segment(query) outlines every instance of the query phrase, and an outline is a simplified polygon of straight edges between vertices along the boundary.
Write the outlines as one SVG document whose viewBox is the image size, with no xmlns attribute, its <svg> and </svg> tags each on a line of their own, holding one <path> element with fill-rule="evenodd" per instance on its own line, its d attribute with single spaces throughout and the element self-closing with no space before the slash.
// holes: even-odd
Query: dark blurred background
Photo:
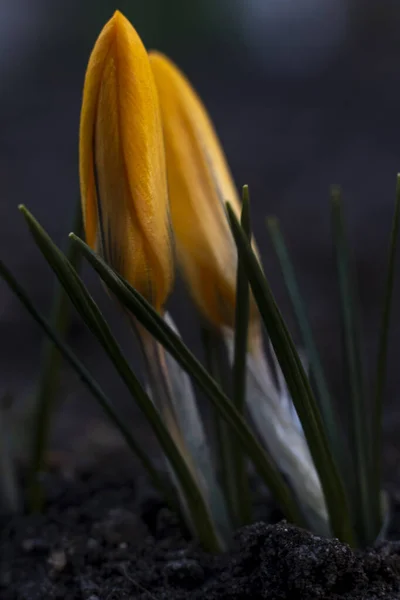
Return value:
<svg viewBox="0 0 400 600">
<path fill-rule="evenodd" d="M 397 172 L 400 168 L 400 4 L 395 0 L 122 0 L 0 0 L 0 247 L 1 255 L 30 292 L 43 311 L 49 311 L 53 281 L 49 271 L 30 238 L 16 206 L 23 201 L 61 245 L 65 243 L 78 193 L 78 126 L 83 79 L 89 53 L 103 24 L 118 7 L 130 19 L 148 48 L 156 48 L 169 54 L 183 69 L 201 95 L 215 123 L 238 186 L 248 182 L 251 192 L 254 228 L 266 270 L 291 326 L 293 322 L 277 264 L 267 240 L 264 218 L 269 213 L 278 216 L 293 254 L 311 319 L 339 404 L 345 409 L 346 400 L 342 369 L 336 277 L 329 230 L 329 188 L 334 182 L 343 186 L 350 235 L 360 286 L 367 374 L 371 374 L 376 352 L 376 338 Z M 42 335 L 5 286 L 0 281 L 0 393 L 11 392 L 18 406 L 31 400 L 40 361 Z M 118 437 L 103 423 L 92 401 L 73 374 L 64 368 L 60 393 L 62 405 L 55 430 L 56 446 L 76 449 L 86 461 L 104 450 L 119 445 Z M 398 282 L 394 306 L 385 425 L 387 479 L 398 480 L 400 418 L 398 364 L 400 332 L 399 289 Z M 142 422 L 106 360 L 78 319 L 74 317 L 70 342 L 108 390 L 138 424 Z M 171 310 L 185 338 L 196 348 L 199 339 L 192 326 L 194 313 L 182 292 L 172 299 Z M 112 320 L 126 350 L 136 356 L 135 344 L 94 278 L 89 276 L 95 294 Z M 136 428 L 144 443 L 152 444 L 145 427 Z"/>
</svg>

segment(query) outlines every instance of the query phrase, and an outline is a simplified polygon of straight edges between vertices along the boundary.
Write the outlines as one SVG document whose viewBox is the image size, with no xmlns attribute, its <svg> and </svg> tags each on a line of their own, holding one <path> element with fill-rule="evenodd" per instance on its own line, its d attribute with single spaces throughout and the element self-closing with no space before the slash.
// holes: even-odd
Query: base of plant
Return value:
<svg viewBox="0 0 400 600">
<path fill-rule="evenodd" d="M 400 597 L 400 544 L 387 542 L 374 550 L 354 552 L 338 541 L 319 538 L 281 521 L 272 525 L 260 521 L 237 532 L 232 549 L 226 555 L 214 556 L 205 553 L 182 532 L 177 519 L 149 489 L 143 497 L 143 484 L 129 473 L 111 473 L 104 470 L 97 473 L 87 473 L 68 481 L 57 474 L 50 475 L 46 485 L 48 496 L 45 516 L 18 516 L 11 518 L 0 518 L 0 597 L 4 600 L 64 599 L 69 600 L 111 600 L 167 598 L 171 600 L 257 599 L 282 598 L 361 600 L 378 597 L 391 599 Z M 268 500 L 259 502 L 256 508 L 257 517 L 272 522 L 280 519 L 280 515 Z M 391 537 L 400 537 L 400 503 L 394 506 Z"/>
</svg>

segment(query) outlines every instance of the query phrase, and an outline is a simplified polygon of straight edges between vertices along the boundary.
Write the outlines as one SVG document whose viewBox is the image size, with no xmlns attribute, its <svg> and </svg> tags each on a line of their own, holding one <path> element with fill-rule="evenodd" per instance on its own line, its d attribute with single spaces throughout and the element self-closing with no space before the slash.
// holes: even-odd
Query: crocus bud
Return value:
<svg viewBox="0 0 400 600">
<path fill-rule="evenodd" d="M 156 52 L 151 52 L 149 56 L 159 95 L 164 135 L 172 221 L 178 258 L 182 271 L 196 304 L 208 321 L 218 328 L 234 326 L 236 286 L 237 251 L 227 220 L 225 204 L 228 200 L 236 213 L 240 214 L 240 202 L 221 146 L 210 119 L 201 101 L 186 78 L 168 58 Z M 252 302 L 251 316 L 259 320 Z"/>
<path fill-rule="evenodd" d="M 80 128 L 80 181 L 84 223 L 87 243 L 103 255 L 106 261 L 145 297 L 157 310 L 161 310 L 171 289 L 173 278 L 173 259 L 163 136 L 157 92 L 147 53 L 136 31 L 126 18 L 117 11 L 103 29 L 94 46 L 87 69 L 84 86 Z"/>
</svg>

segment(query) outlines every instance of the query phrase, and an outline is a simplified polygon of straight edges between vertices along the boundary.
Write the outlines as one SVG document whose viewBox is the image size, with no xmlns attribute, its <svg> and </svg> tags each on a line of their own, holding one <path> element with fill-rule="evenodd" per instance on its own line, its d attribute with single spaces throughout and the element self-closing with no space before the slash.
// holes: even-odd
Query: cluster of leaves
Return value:
<svg viewBox="0 0 400 600">
<path fill-rule="evenodd" d="M 227 541 L 216 526 L 217 522 L 188 463 L 152 401 L 134 372 L 79 274 L 77 256 L 83 256 L 95 270 L 106 286 L 131 315 L 156 339 L 208 397 L 218 416 L 226 425 L 233 442 L 234 483 L 225 500 L 230 504 L 235 524 L 249 521 L 251 517 L 245 456 L 253 463 L 260 477 L 271 491 L 289 521 L 306 527 L 305 518 L 296 496 L 277 466 L 252 432 L 244 416 L 246 389 L 246 353 L 250 287 L 300 421 L 324 493 L 332 534 L 348 544 L 363 546 L 374 542 L 380 534 L 385 513 L 381 494 L 381 427 L 390 313 L 392 297 L 400 201 L 400 181 L 399 177 L 390 244 L 387 283 L 385 288 L 374 398 L 367 397 L 358 327 L 357 295 L 347 246 L 340 193 L 336 188 L 332 193 L 332 221 L 340 290 L 345 352 L 350 387 L 349 396 L 351 411 L 349 439 L 346 443 L 311 330 L 288 252 L 276 220 L 268 219 L 268 227 L 294 309 L 310 366 L 310 377 L 305 371 L 294 343 L 249 240 L 250 236 L 248 194 L 245 188 L 241 224 L 228 203 L 227 216 L 238 251 L 237 295 L 233 381 L 234 398 L 229 398 L 219 384 L 190 351 L 179 336 L 136 290 L 87 246 L 77 234 L 70 234 L 70 251 L 66 254 L 60 251 L 26 207 L 20 207 L 36 243 L 61 284 L 52 324 L 38 312 L 25 292 L 1 260 L 0 274 L 50 339 L 49 352 L 42 375 L 33 443 L 30 500 L 32 508 L 39 509 L 41 502 L 40 477 L 50 424 L 58 357 L 62 356 L 76 372 L 141 461 L 153 483 L 175 510 L 181 511 L 173 490 L 135 440 L 133 433 L 91 374 L 64 341 L 67 295 L 85 323 L 101 345 L 151 426 L 178 482 L 195 534 L 206 548 L 215 551 L 224 547 Z"/>
</svg>

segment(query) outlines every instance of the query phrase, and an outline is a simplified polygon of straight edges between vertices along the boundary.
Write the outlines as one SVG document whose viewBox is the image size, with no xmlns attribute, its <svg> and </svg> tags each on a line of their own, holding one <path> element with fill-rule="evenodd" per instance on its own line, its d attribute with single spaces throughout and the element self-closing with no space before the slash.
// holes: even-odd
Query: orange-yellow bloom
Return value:
<svg viewBox="0 0 400 600">
<path fill-rule="evenodd" d="M 160 111 L 157 92 L 147 53 L 136 31 L 125 17 L 118 10 L 103 29 L 94 46 L 87 69 L 84 86 L 80 128 L 80 185 L 86 237 L 88 244 L 102 253 L 109 264 L 123 276 L 157 308 L 161 310 L 172 286 L 173 276 L 173 258 L 170 227 L 165 158 Z"/>
<path fill-rule="evenodd" d="M 234 327 L 236 284 L 237 253 L 226 215 L 225 202 L 229 201 L 238 216 L 240 212 L 240 202 L 222 149 L 210 119 L 201 101 L 186 78 L 168 58 L 157 52 L 151 52 L 149 56 L 159 95 L 164 135 L 172 222 L 179 262 L 193 297 L 204 316 L 216 327 Z M 256 312 L 253 303 L 251 313 L 255 318 Z"/>
</svg>

